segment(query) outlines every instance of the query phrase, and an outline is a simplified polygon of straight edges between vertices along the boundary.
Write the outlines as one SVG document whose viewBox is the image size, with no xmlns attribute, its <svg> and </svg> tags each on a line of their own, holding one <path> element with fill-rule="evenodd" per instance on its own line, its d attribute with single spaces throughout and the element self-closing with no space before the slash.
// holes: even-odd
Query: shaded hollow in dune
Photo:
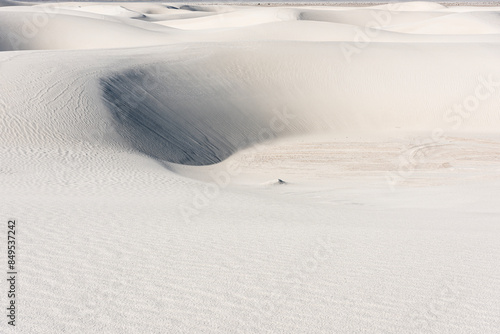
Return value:
<svg viewBox="0 0 500 334">
<path fill-rule="evenodd" d="M 229 84 L 208 82 L 201 80 L 187 70 L 177 68 L 175 71 L 162 67 L 143 68 L 131 70 L 101 79 L 102 96 L 105 104 L 111 114 L 118 132 L 130 145 L 139 151 L 160 160 L 184 165 L 207 165 L 217 163 L 227 158 L 238 150 L 246 147 L 258 141 L 258 131 L 265 127 L 266 122 L 248 112 L 251 107 L 248 103 L 242 104 L 231 98 L 235 89 L 241 91 L 242 87 L 235 87 L 234 83 Z"/>
</svg>

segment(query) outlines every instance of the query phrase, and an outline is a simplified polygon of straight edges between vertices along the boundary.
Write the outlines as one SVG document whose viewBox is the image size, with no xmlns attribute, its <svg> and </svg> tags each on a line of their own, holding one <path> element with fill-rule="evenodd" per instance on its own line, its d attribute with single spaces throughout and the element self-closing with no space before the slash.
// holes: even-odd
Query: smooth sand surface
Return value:
<svg viewBox="0 0 500 334">
<path fill-rule="evenodd" d="M 500 7 L 448 7 L 426 1 L 368 7 L 218 6 L 157 3 L 66 3 L 13 6 L 14 1 L 0 0 L 0 161 L 1 217 L 18 221 L 18 316 L 15 331 L 2 319 L 0 333 L 326 333 L 498 333 L 500 318 Z M 8 307 L 6 280 L 0 280 L 1 307 Z M 1 249 L 7 244 L 6 233 L 1 232 Z"/>
</svg>

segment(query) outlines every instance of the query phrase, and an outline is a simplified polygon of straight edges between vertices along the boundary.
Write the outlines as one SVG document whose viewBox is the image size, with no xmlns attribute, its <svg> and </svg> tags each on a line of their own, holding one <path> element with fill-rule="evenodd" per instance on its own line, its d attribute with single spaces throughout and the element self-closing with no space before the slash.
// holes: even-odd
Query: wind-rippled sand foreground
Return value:
<svg viewBox="0 0 500 334">
<path fill-rule="evenodd" d="M 500 317 L 500 7 L 450 7 L 424 2 L 364 7 L 295 7 L 189 5 L 152 3 L 66 3 L 30 5 L 8 0 L 0 0 L 0 174 L 2 219 L 17 218 L 19 276 L 16 333 L 396 333 L 499 333 Z M 7 307 L 7 282 L 1 279 L 1 307 Z M 0 333 L 13 332 L 3 317 Z"/>
</svg>

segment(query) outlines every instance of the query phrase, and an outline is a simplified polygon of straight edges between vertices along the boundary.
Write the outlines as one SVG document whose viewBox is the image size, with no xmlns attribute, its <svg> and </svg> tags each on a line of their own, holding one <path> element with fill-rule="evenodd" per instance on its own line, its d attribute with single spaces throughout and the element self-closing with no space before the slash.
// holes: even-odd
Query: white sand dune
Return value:
<svg viewBox="0 0 500 334">
<path fill-rule="evenodd" d="M 438 34 L 442 35 L 465 34 L 469 35 L 474 34 L 478 35 L 485 34 L 499 34 L 500 17 L 498 13 L 484 12 L 475 12 L 471 13 L 457 13 L 418 22 L 411 23 L 407 23 L 390 27 L 389 30 L 408 33 L 425 34 Z"/>
<path fill-rule="evenodd" d="M 357 9 L 342 10 L 325 8 L 315 9 L 282 8 L 278 7 L 250 9 L 246 6 L 241 9 L 216 7 L 209 11 L 196 11 L 197 7 L 186 9 L 177 9 L 154 5 L 151 12 L 160 17 L 153 18 L 143 5 L 113 5 L 74 5 L 64 4 L 60 8 L 46 5 L 30 7 L 5 7 L 0 13 L 0 27 L 2 34 L 0 41 L 0 50 L 90 49 L 162 45 L 192 42 L 251 41 L 273 40 L 320 41 L 332 41 L 356 43 L 384 42 L 393 43 L 496 43 L 500 40 L 498 26 L 498 12 L 481 11 L 469 13 L 414 11 L 394 11 L 385 12 L 381 10 Z M 176 12 L 201 13 L 201 17 L 181 15 L 181 20 Z M 147 13 L 138 12 L 141 8 Z M 123 38 L 124 34 L 131 38 Z"/>
<path fill-rule="evenodd" d="M 121 6 L 111 5 L 97 5 L 93 6 L 86 6 L 80 9 L 87 12 L 100 14 L 121 17 L 132 18 L 136 19 L 139 18 L 143 18 L 146 16 L 145 14 L 128 9 Z"/>
<path fill-rule="evenodd" d="M 2 217 L 18 219 L 19 280 L 17 333 L 492 333 L 500 329 L 500 229 L 499 225 L 500 147 L 500 7 L 449 7 L 425 1 L 369 7 L 222 6 L 149 3 L 61 3 L 14 6 L 7 0 L 0 0 L 0 175 Z M 1 305 L 8 305 L 6 280 L 2 280 Z M 0 325 L 0 333 L 13 332 L 5 319 Z"/>
<path fill-rule="evenodd" d="M 190 52 L 190 61 L 176 61 L 164 67 L 159 65 L 124 72 L 102 79 L 103 93 L 108 107 L 125 137 L 144 152 L 170 162 L 200 165 L 222 161 L 237 150 L 257 141 L 261 130 L 268 128 L 264 138 L 303 133 L 330 131 L 335 134 L 388 133 L 397 129 L 412 132 L 444 127 L 455 114 L 445 115 L 446 107 L 454 103 L 457 95 L 457 86 L 465 91 L 472 90 L 483 81 L 500 76 L 496 54 L 500 49 L 489 46 L 486 50 L 477 45 L 473 52 L 468 45 L 417 45 L 410 50 L 392 45 L 378 45 L 364 52 L 369 61 L 356 60 L 357 67 L 344 68 L 346 61 L 340 49 L 329 46 L 303 44 L 282 42 L 277 49 L 275 44 L 239 43 L 231 46 L 197 47 Z M 461 130 L 494 132 L 500 125 L 497 102 L 493 99 L 481 105 L 470 120 L 461 126 Z M 290 114 L 286 129 L 269 126 L 278 111 Z M 369 74 L 356 73 L 368 65 L 373 66 Z M 460 73 L 456 71 L 456 63 L 474 65 L 468 68 L 463 65 Z M 408 91 L 412 94 L 393 94 L 397 90 Z M 483 65 L 475 64 L 475 59 L 483 59 Z M 144 88 L 144 82 L 149 84 L 155 89 Z M 382 79 L 384 86 L 377 84 Z M 318 66 L 324 70 L 315 71 Z M 431 79 L 432 85 L 425 84 Z M 278 65 L 282 70 L 276 71 Z"/>
</svg>

